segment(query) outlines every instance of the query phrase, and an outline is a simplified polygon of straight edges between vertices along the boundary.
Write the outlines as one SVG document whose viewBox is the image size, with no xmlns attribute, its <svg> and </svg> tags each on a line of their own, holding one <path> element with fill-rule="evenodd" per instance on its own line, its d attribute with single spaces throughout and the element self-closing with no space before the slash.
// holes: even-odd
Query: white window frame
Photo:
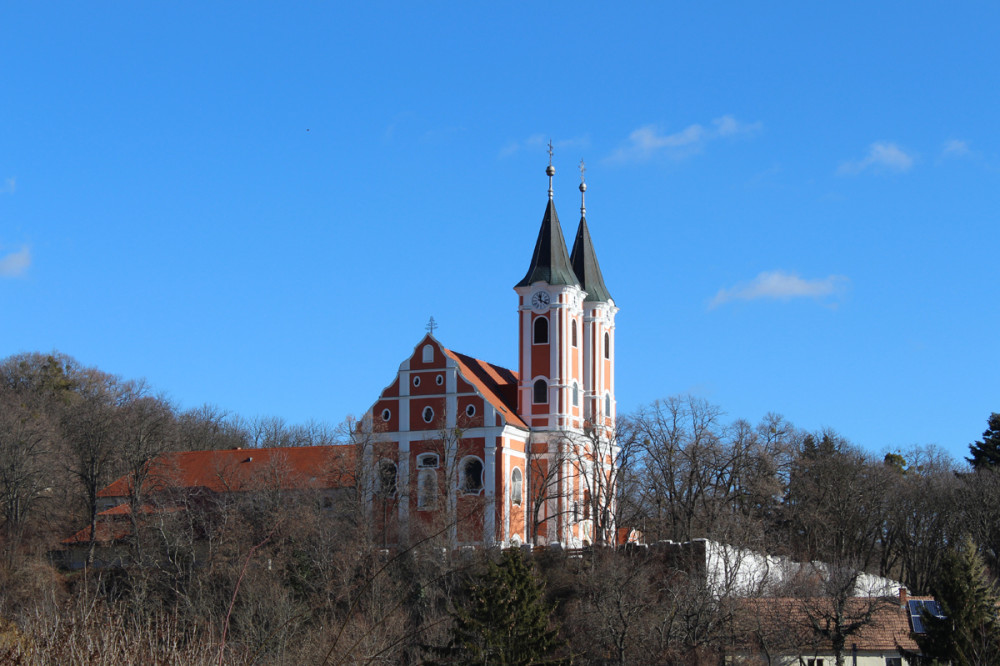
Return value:
<svg viewBox="0 0 1000 666">
<path fill-rule="evenodd" d="M 483 493 L 485 489 L 485 475 L 486 471 L 484 461 L 476 455 L 468 455 L 461 459 L 459 464 L 458 487 L 459 492 L 465 495 L 475 496 Z M 480 476 L 478 489 L 474 490 L 470 490 L 467 483 L 466 468 L 471 462 L 478 462 L 480 467 Z"/>
</svg>

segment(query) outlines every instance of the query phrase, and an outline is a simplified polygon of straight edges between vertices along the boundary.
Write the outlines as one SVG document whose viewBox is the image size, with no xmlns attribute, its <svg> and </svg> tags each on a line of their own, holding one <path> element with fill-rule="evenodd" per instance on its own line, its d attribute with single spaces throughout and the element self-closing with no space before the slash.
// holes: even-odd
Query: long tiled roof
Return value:
<svg viewBox="0 0 1000 666">
<path fill-rule="evenodd" d="M 354 449 L 349 446 L 313 446 L 307 447 L 251 448 L 164 453 L 151 461 L 144 492 L 155 492 L 161 489 L 203 488 L 215 492 L 226 492 L 265 488 L 296 489 L 325 489 L 349 486 L 354 484 Z M 97 493 L 100 498 L 124 497 L 129 495 L 131 476 L 125 475 Z"/>
<path fill-rule="evenodd" d="M 458 363 L 460 371 L 464 379 L 473 385 L 496 410 L 501 413 L 509 424 L 526 429 L 527 425 L 517 413 L 517 396 L 518 374 L 510 370 L 442 347 L 443 351 Z"/>
<path fill-rule="evenodd" d="M 794 648 L 811 648 L 818 651 L 828 651 L 832 649 L 830 641 L 819 638 L 811 627 L 815 619 L 822 627 L 825 618 L 833 614 L 832 601 L 828 598 L 763 597 L 741 600 L 739 604 L 744 610 L 743 618 L 748 640 L 753 636 L 770 635 L 771 647 L 780 652 Z M 844 616 L 848 622 L 855 621 L 870 611 L 872 622 L 859 628 L 848 640 L 848 645 L 856 644 L 859 651 L 892 651 L 899 648 L 916 653 L 920 648 L 912 637 L 908 612 L 897 598 L 876 598 L 854 597 L 846 600 Z M 912 599 L 930 600 L 930 597 L 908 597 Z"/>
</svg>

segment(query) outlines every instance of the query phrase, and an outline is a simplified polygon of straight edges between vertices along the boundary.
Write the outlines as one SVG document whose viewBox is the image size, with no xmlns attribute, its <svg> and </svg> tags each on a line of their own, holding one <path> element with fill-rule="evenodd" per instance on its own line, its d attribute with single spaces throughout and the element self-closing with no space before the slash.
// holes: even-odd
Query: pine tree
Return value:
<svg viewBox="0 0 1000 666">
<path fill-rule="evenodd" d="M 551 656 L 563 645 L 551 625 L 550 614 L 554 607 L 544 602 L 542 585 L 519 550 L 511 549 L 504 552 L 499 563 L 490 563 L 487 572 L 466 584 L 463 597 L 466 602 L 453 612 L 454 621 L 448 646 L 434 650 L 443 657 L 443 663 L 484 664 L 503 666 L 537 664 L 563 664 L 563 660 Z"/>
<path fill-rule="evenodd" d="M 974 442 L 970 446 L 971 457 L 966 459 L 976 470 L 996 468 L 1000 467 L 1000 413 L 992 413 L 988 420 L 988 428 L 983 434 L 983 440 Z"/>
<path fill-rule="evenodd" d="M 994 587 L 987 582 L 985 567 L 972 540 L 967 537 L 958 548 L 952 547 L 946 555 L 938 578 L 934 585 L 934 593 L 940 605 L 943 619 L 924 613 L 925 634 L 915 636 L 925 655 L 937 659 L 940 663 L 949 662 L 954 666 L 971 666 L 979 664 L 993 664 L 996 655 L 1000 653 L 1000 631 L 996 611 L 998 599 Z"/>
</svg>

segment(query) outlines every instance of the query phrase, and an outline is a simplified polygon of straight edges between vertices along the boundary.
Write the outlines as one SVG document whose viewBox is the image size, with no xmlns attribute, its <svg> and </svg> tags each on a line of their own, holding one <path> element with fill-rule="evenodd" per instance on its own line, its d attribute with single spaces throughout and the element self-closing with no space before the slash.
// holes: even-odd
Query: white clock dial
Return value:
<svg viewBox="0 0 1000 666">
<path fill-rule="evenodd" d="M 548 308 L 550 303 L 550 295 L 546 292 L 540 291 L 534 293 L 531 298 L 531 305 L 534 310 L 544 310 Z"/>
</svg>

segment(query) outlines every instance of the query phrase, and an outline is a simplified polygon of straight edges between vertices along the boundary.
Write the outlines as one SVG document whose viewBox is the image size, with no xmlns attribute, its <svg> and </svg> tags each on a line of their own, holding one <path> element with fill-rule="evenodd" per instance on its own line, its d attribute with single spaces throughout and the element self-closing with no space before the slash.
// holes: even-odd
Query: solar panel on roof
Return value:
<svg viewBox="0 0 1000 666">
<path fill-rule="evenodd" d="M 937 601 L 909 600 L 908 603 L 910 617 L 913 630 L 916 633 L 926 633 L 926 628 L 923 619 L 923 613 L 925 609 L 929 614 L 939 618 L 944 618 L 939 605 Z"/>
</svg>

